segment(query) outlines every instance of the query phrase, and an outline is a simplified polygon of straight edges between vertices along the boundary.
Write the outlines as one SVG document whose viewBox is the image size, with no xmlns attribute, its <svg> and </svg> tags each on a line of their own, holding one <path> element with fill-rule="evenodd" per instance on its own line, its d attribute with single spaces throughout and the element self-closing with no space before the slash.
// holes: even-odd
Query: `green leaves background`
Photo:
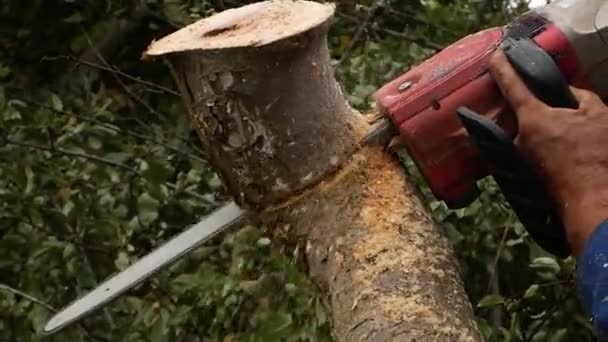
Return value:
<svg viewBox="0 0 608 342">
<path fill-rule="evenodd" d="M 0 7 L 0 219 L 0 341 L 331 341 L 329 314 L 324 298 L 297 268 L 290 252 L 273 245 L 262 227 L 249 227 L 216 239 L 79 325 L 49 339 L 38 334 L 54 308 L 61 307 L 217 207 L 226 197 L 217 175 L 209 167 L 163 63 L 142 63 L 139 58 L 147 43 L 188 23 L 226 8 L 242 5 L 248 1 L 168 0 L 129 1 L 123 0 L 84 1 L 76 0 L 7 0 Z M 590 323 L 581 313 L 573 287 L 574 260 L 555 260 L 533 244 L 492 183 L 484 180 L 482 198 L 466 209 L 451 212 L 431 197 L 406 155 L 403 162 L 417 180 L 437 221 L 455 245 L 469 297 L 476 308 L 481 330 L 490 341 L 591 341 Z M 481 28 L 502 24 L 525 9 L 525 5 L 506 1 L 441 0 L 421 1 L 341 1 L 329 37 L 338 77 L 351 104 L 364 111 L 373 105 L 369 98 L 376 88 L 456 39 Z M 84 58 L 92 51 L 91 42 L 101 43 L 125 23 L 132 23 L 143 3 L 147 7 L 146 17 L 103 61 Z"/>
</svg>

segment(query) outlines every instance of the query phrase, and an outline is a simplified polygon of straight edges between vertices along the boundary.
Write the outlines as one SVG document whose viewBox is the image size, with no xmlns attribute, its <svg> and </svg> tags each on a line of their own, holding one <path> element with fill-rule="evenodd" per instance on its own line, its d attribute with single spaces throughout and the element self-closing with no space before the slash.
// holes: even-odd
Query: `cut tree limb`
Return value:
<svg viewBox="0 0 608 342">
<path fill-rule="evenodd" d="M 431 220 L 399 164 L 380 147 L 364 146 L 360 143 L 368 127 L 364 118 L 348 106 L 333 76 L 326 37 L 334 6 L 305 1 L 276 0 L 264 2 L 226 11 L 191 25 L 152 44 L 143 56 L 147 58 L 163 56 L 170 65 L 193 122 L 207 151 L 211 164 L 220 172 L 227 187 L 239 204 L 259 212 L 259 221 L 272 227 L 278 241 L 286 243 L 304 243 L 308 273 L 328 295 L 332 308 L 335 338 L 340 341 L 395 341 L 480 340 L 471 307 L 463 288 L 451 246 Z"/>
</svg>

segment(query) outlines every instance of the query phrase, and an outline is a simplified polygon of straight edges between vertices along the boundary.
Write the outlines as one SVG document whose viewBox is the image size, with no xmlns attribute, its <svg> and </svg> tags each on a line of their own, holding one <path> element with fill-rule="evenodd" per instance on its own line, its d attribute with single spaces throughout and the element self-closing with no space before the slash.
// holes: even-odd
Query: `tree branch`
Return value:
<svg viewBox="0 0 608 342">
<path fill-rule="evenodd" d="M 98 125 L 112 131 L 126 135 L 162 146 L 173 152 L 196 160 L 206 166 L 208 162 L 195 154 L 191 153 L 150 136 L 139 133 L 126 129 L 118 127 L 108 122 L 105 122 L 88 116 L 64 110 L 60 110 L 48 105 L 27 99 L 19 99 L 23 101 L 54 112 L 60 114 L 68 116 L 73 116 L 83 121 Z M 202 151 L 196 149 L 192 149 L 196 152 L 202 154 Z"/>
<path fill-rule="evenodd" d="M 66 156 L 84 159 L 93 161 L 102 164 L 123 169 L 132 173 L 139 174 L 137 170 L 125 164 L 116 162 L 109 160 L 93 155 L 78 152 L 74 152 L 62 149 L 41 145 L 27 143 L 5 138 L 4 143 L 8 145 L 12 145 L 26 148 L 50 152 L 60 154 Z"/>
<path fill-rule="evenodd" d="M 53 148 L 47 146 L 27 143 L 5 138 L 2 142 L 7 145 L 11 145 L 48 152 L 65 156 L 79 158 L 110 166 L 119 168 L 139 176 L 141 176 L 139 171 L 125 164 L 112 161 L 93 155 L 83 153 L 68 151 L 63 149 Z M 215 204 L 215 202 L 204 196 L 198 193 L 188 189 L 183 189 L 183 192 L 206 203 Z M 166 181 L 165 185 L 176 192 L 178 189 L 177 185 Z"/>
<path fill-rule="evenodd" d="M 0 290 L 7 291 L 24 298 L 34 303 L 44 307 L 53 313 L 57 313 L 55 312 L 59 311 L 49 304 L 29 294 L 19 290 L 11 287 L 5 284 L 0 284 Z M 98 339 L 90 335 L 83 324 L 81 323 L 77 325 L 78 329 L 83 336 L 88 339 L 92 341 L 98 341 Z"/>
<path fill-rule="evenodd" d="M 147 81 L 135 76 L 131 75 L 111 66 L 109 67 L 85 60 L 71 56 L 63 55 L 56 55 L 58 56 L 46 57 L 42 58 L 42 61 L 51 61 L 64 60 L 76 63 L 76 64 L 83 65 L 96 69 L 113 73 L 114 74 L 149 87 L 157 89 L 164 92 L 172 95 L 179 96 L 180 94 L 176 91 L 155 83 L 153 82 Z"/>
<path fill-rule="evenodd" d="M 361 146 L 360 141 L 368 127 L 364 119 L 350 108 L 331 72 L 330 57 L 326 36 L 335 7 L 308 1 L 290 1 L 267 2 L 263 10 L 252 10 L 258 3 L 237 9 L 230 24 L 243 29 L 227 33 L 229 44 L 223 39 L 222 32 L 209 36 L 205 27 L 195 24 L 151 44 L 143 56 L 163 58 L 170 54 L 169 64 L 192 121 L 208 153 L 210 164 L 218 170 L 236 201 L 254 209 L 256 221 L 268 227 L 271 236 L 291 248 L 294 243 L 303 242 L 306 263 L 302 265 L 331 302 L 334 336 L 337 341 L 364 340 L 482 340 L 474 322 L 473 311 L 464 291 L 449 242 L 433 224 L 427 212 L 411 190 L 411 180 L 403 174 L 402 166 L 380 147 Z M 221 71 L 247 81 L 215 87 L 215 74 Z M 225 111 L 233 104 L 239 104 L 238 116 Z M 398 203 L 398 209 L 387 208 L 387 203 Z M 353 330 L 353 322 L 367 322 Z M 277 17 L 293 18 L 288 21 L 276 21 Z M 254 130 L 265 132 L 260 135 L 248 134 Z M 211 84 L 214 91 L 206 91 Z"/>
<path fill-rule="evenodd" d="M 487 292 L 490 292 L 495 285 L 494 283 L 497 281 L 496 273 L 497 274 L 498 263 L 499 261 L 503 251 L 506 244 L 506 239 L 509 231 L 509 227 L 505 225 L 500 243 L 497 249 L 493 263 L 492 270 L 492 272 L 488 283 Z"/>
<path fill-rule="evenodd" d="M 0 290 L 4 290 L 5 291 L 10 292 L 19 296 L 27 299 L 32 302 L 42 306 L 54 313 L 58 311 L 56 309 L 49 304 L 35 297 L 24 292 L 11 287 L 5 284 L 0 284 Z"/>
<path fill-rule="evenodd" d="M 143 106 L 149 112 L 155 115 L 159 118 L 161 117 L 160 113 L 153 108 L 146 102 L 131 91 L 122 81 L 120 77 L 118 77 L 116 73 L 112 71 L 112 75 L 121 88 L 125 91 L 126 94 L 136 102 Z M 95 53 L 97 57 L 109 70 L 114 70 L 107 61 L 103 55 L 96 47 L 87 33 L 83 31 L 85 37 L 90 46 L 91 51 Z"/>
<path fill-rule="evenodd" d="M 368 12 L 363 22 L 359 26 L 350 43 L 348 47 L 345 49 L 337 63 L 333 66 L 335 70 L 337 68 L 351 57 L 354 50 L 360 41 L 364 38 L 364 34 L 370 25 L 372 20 L 380 7 L 375 5 L 368 9 Z"/>
<path fill-rule="evenodd" d="M 400 32 L 385 28 L 378 27 L 374 25 L 371 25 L 370 28 L 375 31 L 384 33 L 401 39 L 415 43 L 423 47 L 438 51 L 443 49 L 446 46 L 430 41 L 423 37 L 417 36 L 403 32 Z M 351 22 L 359 23 L 359 19 L 355 17 L 341 13 L 337 13 L 337 16 Z"/>
<path fill-rule="evenodd" d="M 427 19 L 421 16 L 406 9 L 402 12 L 398 11 L 391 7 L 385 5 L 384 9 L 386 9 L 389 13 L 406 20 L 411 20 L 425 26 L 431 27 L 437 30 L 450 35 L 454 37 L 454 32 L 447 28 L 431 22 Z"/>
<path fill-rule="evenodd" d="M 116 162 L 109 160 L 90 154 L 69 151 L 59 148 L 55 148 L 48 146 L 32 144 L 7 138 L 5 138 L 4 143 L 8 145 L 12 145 L 22 147 L 43 151 L 60 154 L 68 157 L 72 157 L 90 160 L 100 164 L 104 164 L 109 166 L 116 167 L 133 173 L 140 174 L 137 170 L 125 164 Z"/>
</svg>

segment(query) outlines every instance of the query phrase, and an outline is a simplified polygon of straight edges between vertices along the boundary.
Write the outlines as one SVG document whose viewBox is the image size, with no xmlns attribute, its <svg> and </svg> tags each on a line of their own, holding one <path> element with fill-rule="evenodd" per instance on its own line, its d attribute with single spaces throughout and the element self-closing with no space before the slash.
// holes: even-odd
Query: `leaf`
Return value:
<svg viewBox="0 0 608 342">
<path fill-rule="evenodd" d="M 17 121 L 21 119 L 22 119 L 21 113 L 15 108 L 11 106 L 7 106 L 4 111 L 3 116 L 4 120 L 7 121 Z"/>
<path fill-rule="evenodd" d="M 52 106 L 56 111 L 62 111 L 63 109 L 63 104 L 61 100 L 56 94 L 52 93 L 51 93 L 50 97 Z"/>
<path fill-rule="evenodd" d="M 199 276 L 195 274 L 181 274 L 171 281 L 171 289 L 175 292 L 181 294 L 185 292 L 198 287 L 201 280 Z"/>
<path fill-rule="evenodd" d="M 151 196 L 146 192 L 138 197 L 138 211 L 139 209 L 138 217 L 141 222 L 143 226 L 148 226 L 158 218 L 158 210 L 159 202 Z"/>
<path fill-rule="evenodd" d="M 84 21 L 84 18 L 80 12 L 77 12 L 72 15 L 63 19 L 64 22 L 73 24 L 80 23 Z"/>
<path fill-rule="evenodd" d="M 285 287 L 285 291 L 290 295 L 292 295 L 296 294 L 297 288 L 298 287 L 294 284 L 292 283 L 288 283 L 283 287 Z"/>
<path fill-rule="evenodd" d="M 30 319 L 35 330 L 37 331 L 41 331 L 46 323 L 49 317 L 49 313 L 47 309 L 40 305 L 36 304 L 32 308 L 29 312 L 28 316 Z"/>
<path fill-rule="evenodd" d="M 533 284 L 528 288 L 524 294 L 523 298 L 529 298 L 533 297 L 537 294 L 539 289 L 539 285 L 537 284 Z"/>
<path fill-rule="evenodd" d="M 328 322 L 328 317 L 327 310 L 319 298 L 315 302 L 314 308 L 315 312 L 315 316 L 319 324 L 323 324 L 327 322 Z"/>
<path fill-rule="evenodd" d="M 71 243 L 67 243 L 63 251 L 63 258 L 66 259 L 70 258 L 71 257 L 75 254 L 76 250 L 75 246 Z"/>
<path fill-rule="evenodd" d="M 143 318 L 143 324 L 147 327 L 149 327 L 157 321 L 159 317 L 157 310 L 158 310 L 160 304 L 158 302 L 154 302 L 152 303 L 147 305 L 147 306 L 144 310 L 142 318 Z"/>
<path fill-rule="evenodd" d="M 513 340 L 518 339 L 516 340 L 521 340 L 520 337 L 520 333 L 519 329 L 520 321 L 519 315 L 517 312 L 513 312 L 511 316 L 511 324 L 510 326 L 509 333 L 512 339 Z"/>
<path fill-rule="evenodd" d="M 184 305 L 177 307 L 171 314 L 170 320 L 169 321 L 169 325 L 178 325 L 185 321 L 189 318 L 189 314 L 193 308 L 192 306 Z"/>
<path fill-rule="evenodd" d="M 522 238 L 517 238 L 519 239 L 510 239 L 506 241 L 506 246 L 508 247 L 512 247 L 523 244 L 526 241 Z"/>
<path fill-rule="evenodd" d="M 10 75 L 11 71 L 11 69 L 7 66 L 3 64 L 0 63 L 0 79 L 4 78 Z M 1 109 L 1 105 L 0 107 Z"/>
<path fill-rule="evenodd" d="M 270 239 L 266 237 L 263 237 L 257 240 L 256 245 L 260 248 L 265 248 L 271 245 L 271 241 Z"/>
<path fill-rule="evenodd" d="M 492 307 L 503 304 L 505 300 L 502 296 L 498 295 L 487 295 L 480 300 L 477 305 L 478 308 L 487 308 Z"/>
<path fill-rule="evenodd" d="M 548 341 L 551 342 L 558 342 L 569 341 L 566 339 L 568 332 L 568 330 L 564 328 L 558 330 L 552 335 L 551 336 Z"/>
<path fill-rule="evenodd" d="M 75 207 L 75 205 L 73 201 L 66 201 L 63 206 L 62 209 L 62 214 L 67 218 Z"/>
<path fill-rule="evenodd" d="M 106 159 L 116 163 L 124 163 L 131 158 L 131 154 L 124 152 L 115 152 L 111 153 L 105 154 L 104 159 Z"/>
<path fill-rule="evenodd" d="M 560 270 L 560 266 L 557 261 L 553 258 L 549 257 L 540 257 L 535 259 L 534 259 L 533 263 L 529 266 L 532 267 L 530 268 L 542 270 L 549 271 L 553 273 L 558 273 Z"/>
<path fill-rule="evenodd" d="M 167 167 L 162 163 L 156 160 L 152 160 L 147 162 L 147 168 L 143 172 L 143 177 L 149 181 L 155 184 L 161 184 L 165 182 L 168 175 L 169 175 L 169 171 Z"/>
<path fill-rule="evenodd" d="M 292 314 L 280 311 L 270 311 L 262 318 L 256 328 L 256 337 L 258 337 L 260 341 L 278 341 L 287 336 L 289 329 L 293 322 Z"/>
<path fill-rule="evenodd" d="M 89 136 L 87 140 L 87 143 L 89 147 L 95 150 L 98 150 L 102 148 L 103 146 L 103 145 L 102 141 L 98 138 L 93 136 Z"/>
<path fill-rule="evenodd" d="M 124 300 L 128 307 L 130 308 L 135 312 L 140 312 L 143 304 L 143 301 L 139 298 L 131 296 L 128 296 L 124 298 Z"/>
<path fill-rule="evenodd" d="M 24 194 L 28 195 L 31 194 L 34 187 L 34 174 L 31 168 L 32 167 L 27 166 L 25 169 L 26 181 L 27 179 L 26 186 L 24 192 Z"/>
<path fill-rule="evenodd" d="M 217 173 L 213 173 L 211 177 L 207 180 L 207 184 L 212 190 L 216 191 L 221 188 L 223 184 Z"/>
<path fill-rule="evenodd" d="M 153 342 L 162 342 L 167 340 L 166 332 L 167 328 L 168 319 L 168 315 L 165 310 L 161 310 L 160 319 L 156 320 L 151 330 L 150 341 Z"/>
<path fill-rule="evenodd" d="M 129 257 L 127 253 L 123 251 L 120 251 L 117 257 L 114 262 L 115 265 L 118 270 L 121 271 L 125 269 L 129 266 L 130 261 Z"/>
<path fill-rule="evenodd" d="M 429 203 L 429 208 L 430 206 L 431 211 L 434 211 L 441 206 L 442 206 L 442 202 L 438 201 L 433 201 Z"/>
</svg>

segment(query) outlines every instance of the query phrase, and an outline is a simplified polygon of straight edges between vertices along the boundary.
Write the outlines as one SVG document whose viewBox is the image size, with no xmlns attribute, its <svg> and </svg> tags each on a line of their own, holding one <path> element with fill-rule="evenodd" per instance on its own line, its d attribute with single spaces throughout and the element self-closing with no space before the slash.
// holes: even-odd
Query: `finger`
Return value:
<svg viewBox="0 0 608 342">
<path fill-rule="evenodd" d="M 489 64 L 489 69 L 494 79 L 497 83 L 503 95 L 514 110 L 519 113 L 522 109 L 534 107 L 539 108 L 545 106 L 528 88 L 515 71 L 506 57 L 503 52 L 496 52 L 491 58 Z"/>
<path fill-rule="evenodd" d="M 606 109 L 606 105 L 598 95 L 590 91 L 578 88 L 571 86 L 570 88 L 575 97 L 579 103 L 579 109 L 586 113 L 589 113 L 599 111 L 603 111 Z"/>
</svg>

